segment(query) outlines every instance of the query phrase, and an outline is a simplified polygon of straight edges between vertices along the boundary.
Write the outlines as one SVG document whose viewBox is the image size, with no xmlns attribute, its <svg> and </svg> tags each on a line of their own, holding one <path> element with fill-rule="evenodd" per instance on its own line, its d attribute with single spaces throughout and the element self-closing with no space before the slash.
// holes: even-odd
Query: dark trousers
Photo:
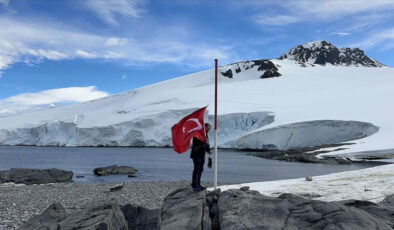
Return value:
<svg viewBox="0 0 394 230">
<path fill-rule="evenodd" d="M 205 160 L 205 156 L 197 156 L 199 157 L 194 157 L 193 160 L 194 168 L 192 178 L 192 187 L 195 188 L 201 186 L 200 182 L 204 166 Z"/>
</svg>

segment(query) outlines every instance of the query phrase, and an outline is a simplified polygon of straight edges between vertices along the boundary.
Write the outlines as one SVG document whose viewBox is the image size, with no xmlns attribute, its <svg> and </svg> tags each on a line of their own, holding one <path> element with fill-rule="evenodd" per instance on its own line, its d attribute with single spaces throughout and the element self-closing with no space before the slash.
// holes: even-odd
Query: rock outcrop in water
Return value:
<svg viewBox="0 0 394 230">
<path fill-rule="evenodd" d="M 51 169 L 33 169 L 17 168 L 13 168 L 6 171 L 0 171 L 0 183 L 13 182 L 13 183 L 30 185 L 33 184 L 44 184 L 49 183 L 66 182 L 71 181 L 73 176 L 73 172 L 53 168 Z"/>
<path fill-rule="evenodd" d="M 113 166 L 101 167 L 95 168 L 93 171 L 94 174 L 98 176 L 104 176 L 112 174 L 125 174 L 133 176 L 134 175 L 139 171 L 133 167 L 129 166 L 123 166 L 111 165 Z"/>
</svg>

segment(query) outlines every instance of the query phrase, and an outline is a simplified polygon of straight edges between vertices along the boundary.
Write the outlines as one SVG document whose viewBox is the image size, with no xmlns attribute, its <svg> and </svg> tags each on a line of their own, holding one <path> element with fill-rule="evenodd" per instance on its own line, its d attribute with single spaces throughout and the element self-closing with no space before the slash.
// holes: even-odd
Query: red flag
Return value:
<svg viewBox="0 0 394 230">
<path fill-rule="evenodd" d="M 199 109 L 180 120 L 180 121 L 171 128 L 172 134 L 172 139 L 174 151 L 180 154 L 181 153 L 186 152 L 190 144 L 191 138 L 195 137 L 202 141 L 206 142 L 205 132 L 204 117 L 204 113 L 207 107 L 202 107 L 204 108 Z"/>
</svg>

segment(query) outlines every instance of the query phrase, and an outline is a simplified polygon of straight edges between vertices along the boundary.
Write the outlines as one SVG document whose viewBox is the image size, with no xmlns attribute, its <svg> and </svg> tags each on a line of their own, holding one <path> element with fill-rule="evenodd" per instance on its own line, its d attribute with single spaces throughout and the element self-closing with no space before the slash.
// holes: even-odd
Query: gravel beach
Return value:
<svg viewBox="0 0 394 230">
<path fill-rule="evenodd" d="M 41 213 L 51 204 L 55 202 L 60 202 L 66 209 L 68 213 L 81 207 L 86 203 L 96 200 L 102 200 L 108 198 L 114 198 L 122 205 L 127 203 L 140 205 L 149 208 L 160 208 L 164 198 L 171 192 L 179 187 L 190 186 L 190 181 L 182 181 L 178 182 L 136 182 L 126 183 L 124 188 L 120 191 L 114 192 L 108 192 L 109 188 L 116 184 L 110 183 L 94 184 L 64 183 L 37 185 L 14 185 L 0 184 L 0 230 L 16 229 L 33 216 Z M 203 183 L 207 186 L 213 186 L 209 183 Z"/>
</svg>

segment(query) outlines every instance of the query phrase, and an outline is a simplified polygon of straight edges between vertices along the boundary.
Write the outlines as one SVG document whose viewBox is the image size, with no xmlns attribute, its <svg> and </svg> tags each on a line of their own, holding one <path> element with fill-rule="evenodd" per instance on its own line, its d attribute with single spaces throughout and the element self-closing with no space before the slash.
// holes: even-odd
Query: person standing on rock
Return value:
<svg viewBox="0 0 394 230">
<path fill-rule="evenodd" d="M 204 166 L 205 160 L 205 153 L 207 153 L 212 154 L 208 140 L 208 133 L 211 128 L 211 126 L 209 123 L 205 123 L 205 126 L 206 142 L 204 142 L 195 137 L 193 138 L 192 142 L 192 146 L 190 158 L 193 160 L 194 168 L 192 176 L 192 184 L 191 184 L 194 191 L 201 191 L 206 189 L 206 187 L 201 186 L 201 178 Z"/>
</svg>

